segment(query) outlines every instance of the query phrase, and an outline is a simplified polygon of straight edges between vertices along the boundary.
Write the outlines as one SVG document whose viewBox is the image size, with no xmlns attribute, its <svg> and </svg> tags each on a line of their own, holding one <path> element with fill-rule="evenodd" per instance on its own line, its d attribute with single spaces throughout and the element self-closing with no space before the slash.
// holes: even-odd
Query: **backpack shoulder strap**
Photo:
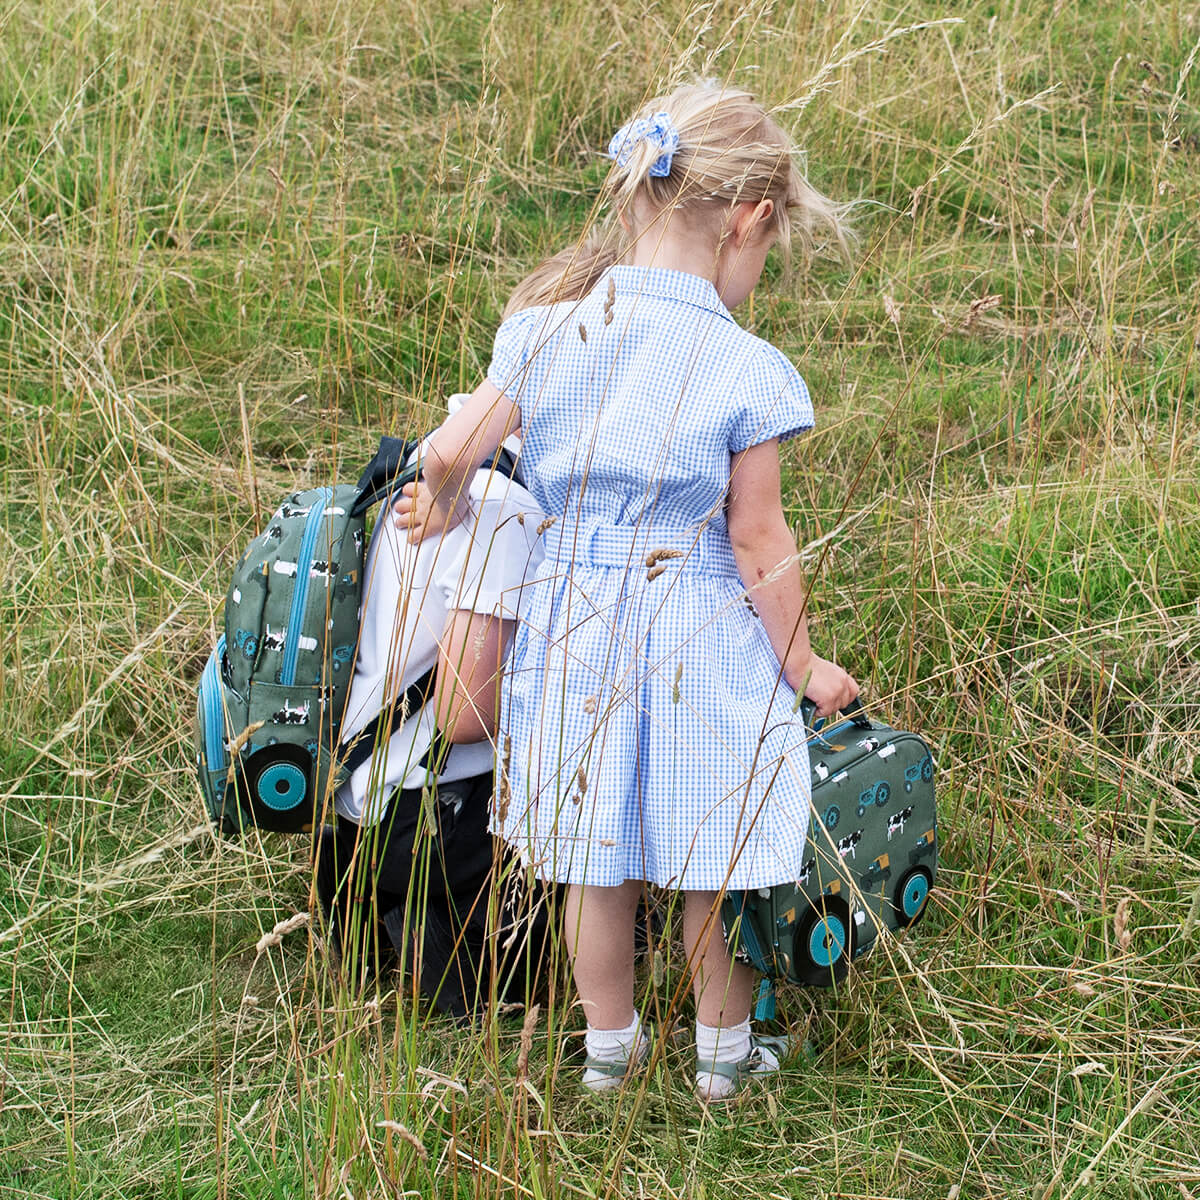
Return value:
<svg viewBox="0 0 1200 1200">
<path fill-rule="evenodd" d="M 384 436 L 375 455 L 365 468 L 358 482 L 358 493 L 351 510 L 352 516 L 359 516 L 374 504 L 388 497 L 419 476 L 419 463 L 409 464 L 409 460 L 420 443 L 415 439 L 410 440 Z"/>
<path fill-rule="evenodd" d="M 381 734 L 385 735 L 383 741 L 389 739 L 408 717 L 417 713 L 431 697 L 436 672 L 435 668 L 430 668 L 409 686 L 390 708 L 383 709 L 361 730 L 355 735 L 345 752 L 341 754 L 340 760 L 348 775 L 354 772 L 372 753 Z"/>
<path fill-rule="evenodd" d="M 497 449 L 495 454 L 490 457 L 480 466 L 479 470 L 489 470 L 493 469 L 500 474 L 519 483 L 523 483 L 518 462 L 515 456 L 508 450 L 502 446 Z"/>
<path fill-rule="evenodd" d="M 351 510 L 351 516 L 359 516 L 374 504 L 392 495 L 406 484 L 420 478 L 420 462 L 408 463 L 420 443 L 419 439 L 403 439 L 384 436 L 375 455 L 365 468 L 358 482 L 358 495 Z M 482 463 L 479 470 L 493 470 L 506 477 L 521 482 L 518 464 L 513 454 L 501 446 L 495 454 Z"/>
</svg>

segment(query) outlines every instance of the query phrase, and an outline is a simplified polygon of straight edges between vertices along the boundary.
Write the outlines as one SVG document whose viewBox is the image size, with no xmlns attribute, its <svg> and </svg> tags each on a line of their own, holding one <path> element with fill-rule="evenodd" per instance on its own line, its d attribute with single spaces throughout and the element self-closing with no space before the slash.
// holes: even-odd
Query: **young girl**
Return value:
<svg viewBox="0 0 1200 1200">
<path fill-rule="evenodd" d="M 617 1085 L 644 1061 L 648 1048 L 634 1004 L 633 927 L 636 903 L 646 881 L 679 890 L 697 1013 L 696 1094 L 705 1101 L 729 1098 L 751 1075 L 778 1069 L 785 1044 L 750 1034 L 751 969 L 730 959 L 718 915 L 722 890 L 763 888 L 799 877 L 809 819 L 810 776 L 797 692 L 831 715 L 858 694 L 854 679 L 810 648 L 796 548 L 781 507 L 778 445 L 814 422 L 806 385 L 781 352 L 738 327 L 730 314 L 757 285 L 770 247 L 796 233 L 809 250 L 821 231 L 843 244 L 840 210 L 800 177 L 788 139 L 748 93 L 701 84 L 656 100 L 612 139 L 607 193 L 616 220 L 581 246 L 554 257 L 517 289 L 497 336 L 487 379 L 433 440 L 424 475 L 436 498 L 430 525 L 458 520 L 465 480 L 506 434 L 520 427 L 524 476 L 550 521 L 543 535 L 546 554 L 514 646 L 500 730 L 501 767 L 493 825 L 544 878 L 569 885 L 565 926 L 575 979 L 588 1024 L 584 1085 L 598 1090 Z M 395 510 L 415 541 L 426 531 L 419 506 L 403 497 Z"/>
</svg>

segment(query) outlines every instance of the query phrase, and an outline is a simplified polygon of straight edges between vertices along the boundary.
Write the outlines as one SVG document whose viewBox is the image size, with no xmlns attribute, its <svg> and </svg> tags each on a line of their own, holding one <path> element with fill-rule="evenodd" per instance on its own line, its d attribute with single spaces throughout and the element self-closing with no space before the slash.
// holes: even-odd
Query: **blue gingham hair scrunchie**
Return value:
<svg viewBox="0 0 1200 1200">
<path fill-rule="evenodd" d="M 668 114 L 660 111 L 649 117 L 638 118 L 621 127 L 610 141 L 606 154 L 621 167 L 627 166 L 638 144 L 645 141 L 661 151 L 647 173 L 652 177 L 663 178 L 669 174 L 673 156 L 679 145 L 679 135 Z"/>
</svg>

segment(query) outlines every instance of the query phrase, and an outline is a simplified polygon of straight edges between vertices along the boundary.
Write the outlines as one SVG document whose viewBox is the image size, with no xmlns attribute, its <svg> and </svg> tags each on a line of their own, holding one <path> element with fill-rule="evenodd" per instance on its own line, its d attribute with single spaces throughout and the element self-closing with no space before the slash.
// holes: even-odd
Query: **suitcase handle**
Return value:
<svg viewBox="0 0 1200 1200">
<path fill-rule="evenodd" d="M 804 725 L 814 734 L 820 731 L 826 723 L 827 717 L 814 717 L 816 709 L 816 703 L 805 696 L 801 702 L 799 710 Z M 858 728 L 870 730 L 872 726 L 860 699 L 856 698 L 841 710 L 843 716 L 849 718 Z"/>
</svg>

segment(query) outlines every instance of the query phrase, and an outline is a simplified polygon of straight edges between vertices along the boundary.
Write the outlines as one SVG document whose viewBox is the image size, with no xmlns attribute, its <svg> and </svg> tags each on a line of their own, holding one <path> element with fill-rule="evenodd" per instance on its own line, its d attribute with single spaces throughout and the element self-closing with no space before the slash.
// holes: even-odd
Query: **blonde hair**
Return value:
<svg viewBox="0 0 1200 1200">
<path fill-rule="evenodd" d="M 849 206 L 832 201 L 808 183 L 797 164 L 795 147 L 786 133 L 748 92 L 711 83 L 682 86 L 667 96 L 651 99 L 637 115 L 667 114 L 680 139 L 665 177 L 649 174 L 663 150 L 651 138 L 633 143 L 606 177 L 603 196 L 610 214 L 576 245 L 549 258 L 515 288 L 503 315 L 531 306 L 581 299 L 629 247 L 615 215 L 633 222 L 648 212 L 652 220 L 675 211 L 704 222 L 740 202 L 773 201 L 770 221 L 786 255 L 796 242 L 806 258 L 830 246 L 846 256 L 851 237 L 846 217 Z"/>
</svg>

